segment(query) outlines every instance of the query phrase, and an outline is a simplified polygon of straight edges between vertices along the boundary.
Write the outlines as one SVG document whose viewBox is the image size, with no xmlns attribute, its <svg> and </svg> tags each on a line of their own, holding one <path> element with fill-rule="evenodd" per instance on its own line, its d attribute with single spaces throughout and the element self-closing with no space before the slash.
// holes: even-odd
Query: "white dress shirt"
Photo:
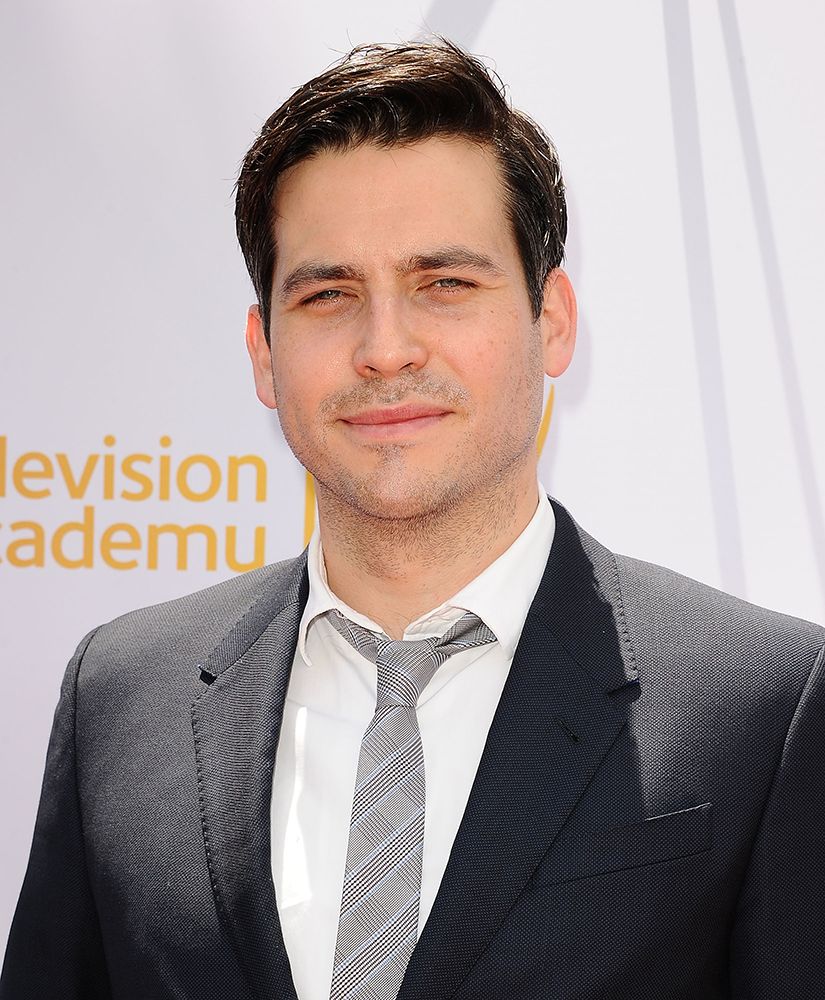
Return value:
<svg viewBox="0 0 825 1000">
<path fill-rule="evenodd" d="M 317 526 L 308 549 L 309 597 L 302 619 L 287 693 L 274 773 L 271 813 L 273 875 L 283 935 L 299 1000 L 329 1000 L 355 781 L 362 737 L 376 709 L 376 667 L 346 641 L 322 615 L 334 607 L 354 622 L 379 633 L 382 627 L 346 605 L 329 589 Z M 417 710 L 425 763 L 426 801 L 419 922 L 419 936 L 435 899 L 529 607 L 540 583 L 553 539 L 556 519 L 541 484 L 536 514 L 509 548 L 455 596 L 410 624 L 403 635 L 406 640 L 441 635 L 468 610 L 476 614 L 494 633 L 498 641 L 454 654 L 438 670 L 419 698 Z"/>
</svg>

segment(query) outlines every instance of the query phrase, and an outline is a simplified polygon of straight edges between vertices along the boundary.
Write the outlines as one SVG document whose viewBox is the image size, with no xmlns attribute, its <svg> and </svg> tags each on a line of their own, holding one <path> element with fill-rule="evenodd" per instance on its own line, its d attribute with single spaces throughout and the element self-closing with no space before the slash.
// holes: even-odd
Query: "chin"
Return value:
<svg viewBox="0 0 825 1000">
<path fill-rule="evenodd" d="M 442 476 L 394 477 L 388 474 L 381 477 L 335 479 L 328 479 L 324 486 L 337 498 L 338 502 L 364 515 L 384 520 L 405 520 L 426 518 L 448 510 L 463 495 L 458 483 L 447 480 Z"/>
<path fill-rule="evenodd" d="M 422 518 L 436 513 L 441 507 L 429 491 L 415 491 L 409 490 L 404 493 L 396 493 L 392 491 L 363 489 L 354 496 L 352 505 L 367 515 L 386 520 L 406 520 Z"/>
</svg>

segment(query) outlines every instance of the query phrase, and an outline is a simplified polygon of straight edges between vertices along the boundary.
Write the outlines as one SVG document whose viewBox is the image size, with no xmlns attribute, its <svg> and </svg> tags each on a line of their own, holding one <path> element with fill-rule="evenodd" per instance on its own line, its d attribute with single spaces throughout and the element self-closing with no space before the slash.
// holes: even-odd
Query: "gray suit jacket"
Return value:
<svg viewBox="0 0 825 1000">
<path fill-rule="evenodd" d="M 528 617 L 436 900 L 407 971 L 400 998 L 435 1000 L 615 1000 L 619 998 L 777 1000 L 825 997 L 825 634 L 822 627 L 761 610 L 664 569 L 612 554 L 579 528 L 556 503 L 557 531 L 547 569 Z M 55 719 L 33 847 L 0 981 L 0 1000 L 183 1000 L 295 1000 L 271 876 L 269 826 L 271 782 L 285 692 L 307 589 L 305 556 L 241 576 L 187 598 L 127 615 L 85 637 L 68 667 Z"/>
</svg>

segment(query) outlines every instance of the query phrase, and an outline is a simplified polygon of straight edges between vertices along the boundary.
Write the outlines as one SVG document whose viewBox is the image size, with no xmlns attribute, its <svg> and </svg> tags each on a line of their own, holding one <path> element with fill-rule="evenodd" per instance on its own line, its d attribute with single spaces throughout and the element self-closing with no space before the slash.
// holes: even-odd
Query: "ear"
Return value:
<svg viewBox="0 0 825 1000">
<path fill-rule="evenodd" d="M 555 268 L 548 276 L 545 286 L 542 312 L 539 319 L 542 335 L 545 373 L 553 378 L 561 375 L 567 368 L 572 358 L 575 345 L 577 321 L 577 303 L 570 279 L 561 268 Z"/>
<path fill-rule="evenodd" d="M 258 304 L 253 304 L 248 311 L 245 338 L 247 348 L 252 364 L 257 396 L 264 405 L 272 409 L 277 408 L 277 402 L 275 390 L 270 347 L 264 334 L 263 324 Z"/>
</svg>

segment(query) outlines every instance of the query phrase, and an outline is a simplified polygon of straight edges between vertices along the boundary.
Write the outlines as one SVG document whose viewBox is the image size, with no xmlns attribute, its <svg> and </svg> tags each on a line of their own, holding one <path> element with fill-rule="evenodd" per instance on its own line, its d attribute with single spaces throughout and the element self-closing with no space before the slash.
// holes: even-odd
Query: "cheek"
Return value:
<svg viewBox="0 0 825 1000">
<path fill-rule="evenodd" d="M 282 335 L 277 347 L 273 347 L 273 373 L 276 385 L 284 398 L 293 401 L 299 401 L 311 393 L 314 380 L 313 375 L 319 367 L 316 360 L 312 356 L 312 349 L 294 339 Z"/>
<path fill-rule="evenodd" d="M 331 357 L 328 353 L 303 346 L 299 349 L 293 349 L 292 345 L 286 343 L 273 353 L 273 371 L 275 388 L 282 425 L 303 436 L 318 435 L 324 422 L 324 403 L 347 386 L 347 367 L 339 358 Z"/>
<path fill-rule="evenodd" d="M 311 415 L 317 407 L 317 400 L 314 395 L 317 385 L 303 366 L 291 363 L 274 366 L 274 383 L 281 423 L 289 427 L 301 427 L 311 423 Z"/>
<path fill-rule="evenodd" d="M 461 373 L 467 385 L 479 399 L 484 398 L 492 408 L 513 407 L 514 397 L 521 397 L 524 404 L 533 393 L 541 394 L 543 390 L 543 368 L 541 351 L 537 336 L 526 336 L 524 331 L 508 329 L 507 324 L 498 324 L 467 345 L 458 361 Z"/>
<path fill-rule="evenodd" d="M 480 407 L 486 415 L 490 434 L 503 435 L 520 445 L 534 437 L 538 430 L 543 407 L 544 375 L 540 351 L 522 341 L 517 344 L 507 344 L 507 353 L 498 349 L 486 358 L 484 397 L 478 400 Z"/>
</svg>

